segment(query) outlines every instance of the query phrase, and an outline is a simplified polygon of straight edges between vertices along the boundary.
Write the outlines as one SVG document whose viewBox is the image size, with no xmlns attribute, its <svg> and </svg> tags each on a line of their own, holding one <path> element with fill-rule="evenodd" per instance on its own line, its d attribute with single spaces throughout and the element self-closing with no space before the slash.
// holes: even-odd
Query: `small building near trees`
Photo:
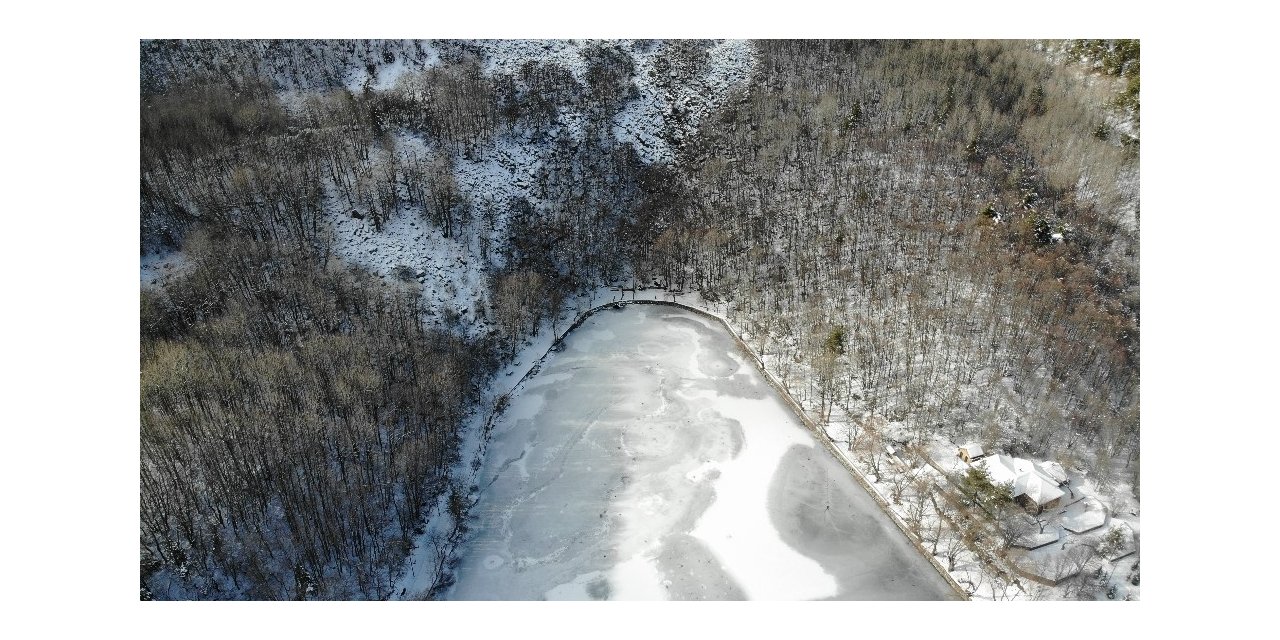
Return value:
<svg viewBox="0 0 1280 640">
<path fill-rule="evenodd" d="M 981 445 L 974 443 L 970 443 L 960 447 L 957 455 L 966 463 L 971 463 L 984 457 L 985 453 Z"/>
</svg>

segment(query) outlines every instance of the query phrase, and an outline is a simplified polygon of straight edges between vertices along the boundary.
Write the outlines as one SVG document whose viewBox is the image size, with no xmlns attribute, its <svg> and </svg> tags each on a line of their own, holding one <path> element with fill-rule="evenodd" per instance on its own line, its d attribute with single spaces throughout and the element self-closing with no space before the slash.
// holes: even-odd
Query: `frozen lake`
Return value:
<svg viewBox="0 0 1280 640">
<path fill-rule="evenodd" d="M 450 598 L 471 600 L 606 599 L 859 599 L 950 599 L 955 593 L 880 510 L 870 496 L 815 439 L 738 350 L 732 338 L 718 322 L 671 306 L 634 305 L 595 314 L 565 339 L 563 351 L 548 358 L 541 372 L 526 382 L 497 422 L 480 480 L 482 496 L 474 511 L 473 537 L 465 544 Z"/>
</svg>

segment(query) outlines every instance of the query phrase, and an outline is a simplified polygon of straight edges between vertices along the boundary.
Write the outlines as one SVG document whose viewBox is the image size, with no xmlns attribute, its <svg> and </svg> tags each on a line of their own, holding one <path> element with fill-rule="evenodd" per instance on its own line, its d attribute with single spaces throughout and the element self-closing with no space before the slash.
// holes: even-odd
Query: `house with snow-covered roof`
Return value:
<svg viewBox="0 0 1280 640">
<path fill-rule="evenodd" d="M 1043 469 L 1042 464 L 1002 454 L 996 454 L 985 458 L 978 462 L 987 472 L 992 482 L 996 484 L 1006 484 L 1010 486 L 1013 499 L 1023 507 L 1029 509 L 1034 508 L 1037 512 L 1057 506 L 1065 493 L 1060 487 L 1059 481 L 1052 475 Z M 1065 472 L 1063 476 L 1065 483 Z"/>
</svg>

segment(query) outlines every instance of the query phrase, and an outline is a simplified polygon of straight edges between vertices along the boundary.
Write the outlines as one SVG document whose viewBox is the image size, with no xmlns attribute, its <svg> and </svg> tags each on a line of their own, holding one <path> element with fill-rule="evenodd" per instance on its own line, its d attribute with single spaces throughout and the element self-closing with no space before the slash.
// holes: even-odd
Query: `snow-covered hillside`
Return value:
<svg viewBox="0 0 1280 640">
<path fill-rule="evenodd" d="M 406 279 L 419 283 L 433 322 L 448 324 L 446 317 L 458 318 L 466 333 L 482 333 L 492 326 L 475 312 L 485 307 L 486 271 L 504 266 L 500 254 L 480 246 L 498 247 L 505 240 L 509 220 L 506 206 L 511 200 L 526 201 L 540 210 L 549 207 L 549 198 L 538 190 L 539 172 L 558 163 L 551 141 L 561 137 L 582 141 L 586 116 L 578 104 L 559 104 L 556 122 L 547 135 L 534 138 L 521 129 L 497 132 L 472 153 L 454 157 L 455 178 L 459 190 L 475 210 L 492 214 L 487 220 L 477 214 L 470 227 L 449 239 L 408 206 L 402 206 L 379 232 L 368 218 L 355 218 L 332 197 L 327 208 L 337 256 L 387 279 Z M 734 90 L 745 86 L 754 64 L 751 43 L 744 41 L 711 41 L 680 44 L 684 53 L 673 61 L 668 55 L 677 43 L 644 41 L 613 42 L 631 57 L 636 71 L 631 81 L 637 91 L 613 119 L 612 132 L 618 145 L 631 145 L 644 163 L 669 164 L 676 160 L 673 144 L 693 134 L 702 118 L 721 105 Z M 588 67 L 582 51 L 596 41 L 483 40 L 460 43 L 484 55 L 483 70 L 487 75 L 516 74 L 527 61 L 552 62 L 566 68 L 576 80 L 584 82 Z M 353 71 L 346 86 L 388 91 L 401 75 L 440 64 L 440 54 L 430 42 L 420 45 L 425 54 L 420 61 L 397 56 L 392 62 L 376 65 L 372 76 L 366 71 Z M 404 131 L 396 133 L 396 153 L 425 155 L 435 151 L 418 136 Z M 300 109 L 306 92 L 290 88 L 281 92 L 282 101 L 292 109 Z"/>
<path fill-rule="evenodd" d="M 703 117 L 721 105 L 733 88 L 743 85 L 749 79 L 753 64 L 751 45 L 745 41 L 723 41 L 707 49 L 705 67 L 695 71 L 691 77 L 684 77 L 679 69 L 671 69 L 663 73 L 657 63 L 664 60 L 662 46 L 636 55 L 637 65 L 636 83 L 641 95 L 627 104 L 614 120 L 614 135 L 619 141 L 632 144 L 646 162 L 672 162 L 675 157 L 670 141 L 684 139 L 694 133 Z"/>
</svg>

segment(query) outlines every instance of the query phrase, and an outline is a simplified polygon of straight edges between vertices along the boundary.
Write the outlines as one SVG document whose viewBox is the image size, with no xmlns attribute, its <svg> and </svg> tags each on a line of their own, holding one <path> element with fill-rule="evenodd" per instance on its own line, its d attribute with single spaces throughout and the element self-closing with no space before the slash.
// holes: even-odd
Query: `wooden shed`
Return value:
<svg viewBox="0 0 1280 640">
<path fill-rule="evenodd" d="M 969 443 L 960 447 L 957 454 L 965 463 L 970 463 L 983 457 L 985 453 L 982 447 L 975 443 Z"/>
</svg>

